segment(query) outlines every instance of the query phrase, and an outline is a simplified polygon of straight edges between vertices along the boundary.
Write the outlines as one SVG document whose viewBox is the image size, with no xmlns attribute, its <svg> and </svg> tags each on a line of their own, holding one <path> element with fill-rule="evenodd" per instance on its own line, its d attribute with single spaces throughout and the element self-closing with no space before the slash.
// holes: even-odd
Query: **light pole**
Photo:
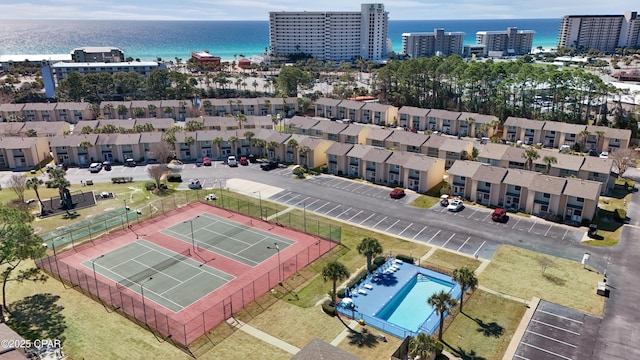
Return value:
<svg viewBox="0 0 640 360">
<path fill-rule="evenodd" d="M 130 211 L 130 207 L 127 206 L 126 202 L 126 198 L 122 200 L 124 200 L 125 218 L 126 216 L 127 227 L 130 227 L 128 216 L 128 212 Z"/>
<path fill-rule="evenodd" d="M 141 294 L 143 306 L 143 312 L 145 325 L 147 325 L 147 321 L 146 310 L 144 292 L 144 287 L 143 285 L 147 282 L 153 279 L 153 277 L 149 277 L 149 278 L 145 280 L 140 283 Z"/>
<path fill-rule="evenodd" d="M 268 249 L 274 250 L 274 248 L 277 252 L 278 265 L 278 269 L 279 285 L 282 286 L 281 266 L 280 255 L 280 251 L 278 243 L 274 243 L 275 247 L 267 246 Z"/>
<path fill-rule="evenodd" d="M 304 228 L 304 232 L 307 233 L 306 218 L 306 203 L 307 202 L 303 201 L 303 218 Z"/>
<path fill-rule="evenodd" d="M 260 214 L 260 218 L 262 221 L 263 217 L 263 209 L 262 204 L 261 191 L 255 191 L 252 193 L 257 193 L 259 196 L 259 200 Z"/>
<path fill-rule="evenodd" d="M 98 297 L 99 300 L 100 298 L 99 289 L 97 279 L 95 265 L 95 261 L 97 261 L 99 259 L 104 257 L 104 254 L 101 255 L 91 260 L 93 273 L 94 277 L 95 284 L 96 288 L 96 292 Z"/>
</svg>

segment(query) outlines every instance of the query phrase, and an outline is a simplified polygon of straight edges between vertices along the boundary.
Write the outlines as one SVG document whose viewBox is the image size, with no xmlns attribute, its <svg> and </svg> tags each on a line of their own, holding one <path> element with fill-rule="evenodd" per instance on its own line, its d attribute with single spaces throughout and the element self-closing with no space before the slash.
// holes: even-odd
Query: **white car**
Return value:
<svg viewBox="0 0 640 360">
<path fill-rule="evenodd" d="M 447 207 L 448 212 L 449 211 L 456 212 L 462 210 L 464 207 L 463 201 L 461 200 L 452 200 Z"/>
<path fill-rule="evenodd" d="M 213 201 L 217 199 L 217 198 L 216 194 L 212 194 L 214 193 L 210 194 L 209 194 L 205 196 L 205 200 L 209 201 Z"/>
<path fill-rule="evenodd" d="M 102 164 L 100 163 L 91 163 L 89 167 L 89 171 L 92 173 L 99 173 L 102 168 Z"/>
<path fill-rule="evenodd" d="M 237 167 L 238 165 L 238 163 L 236 157 L 232 155 L 228 157 L 227 162 L 228 166 L 233 167 Z"/>
<path fill-rule="evenodd" d="M 600 153 L 599 158 L 604 158 L 604 159 L 608 158 L 608 152 L 606 151 L 604 151 Z"/>
</svg>

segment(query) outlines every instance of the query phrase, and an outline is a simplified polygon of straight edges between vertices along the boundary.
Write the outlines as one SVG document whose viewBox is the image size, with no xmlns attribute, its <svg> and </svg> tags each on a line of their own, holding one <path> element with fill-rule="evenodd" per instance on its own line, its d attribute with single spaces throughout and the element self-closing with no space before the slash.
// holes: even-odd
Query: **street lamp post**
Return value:
<svg viewBox="0 0 640 360">
<path fill-rule="evenodd" d="M 279 285 L 283 286 L 282 285 L 281 266 L 280 253 L 279 244 L 278 243 L 274 243 L 275 247 L 267 246 L 268 249 L 274 250 L 274 248 L 277 252 L 278 265 L 278 269 Z"/>
<path fill-rule="evenodd" d="M 153 279 L 153 277 L 149 277 L 149 278 L 145 280 L 140 283 L 141 294 L 143 306 L 143 313 L 145 325 L 147 325 L 147 321 L 146 310 L 144 292 L 144 284 L 149 281 Z"/>
<path fill-rule="evenodd" d="M 259 191 L 255 191 L 252 193 L 257 193 L 259 196 L 259 200 L 260 214 L 260 218 L 262 221 L 263 217 L 263 210 L 262 203 L 261 192 Z"/>
<path fill-rule="evenodd" d="M 130 225 L 128 217 L 128 211 L 131 209 L 127 206 L 126 202 L 126 198 L 122 200 L 124 200 L 125 218 L 126 216 L 127 227 L 130 227 Z"/>
<path fill-rule="evenodd" d="M 97 279 L 95 265 L 95 261 L 97 261 L 99 259 L 104 257 L 104 254 L 101 255 L 91 260 L 93 273 L 94 277 L 95 284 L 96 288 L 96 291 L 98 299 L 100 299 L 99 289 Z"/>
</svg>

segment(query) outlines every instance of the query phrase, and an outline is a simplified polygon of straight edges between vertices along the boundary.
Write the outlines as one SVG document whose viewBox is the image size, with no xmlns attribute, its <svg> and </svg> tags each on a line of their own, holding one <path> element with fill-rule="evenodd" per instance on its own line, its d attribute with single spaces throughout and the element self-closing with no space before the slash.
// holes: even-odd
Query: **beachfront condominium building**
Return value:
<svg viewBox="0 0 640 360">
<path fill-rule="evenodd" d="M 637 12 L 626 11 L 623 15 L 568 15 L 563 17 L 561 24 L 558 39 L 558 47 L 574 49 L 581 51 L 586 51 L 593 49 L 601 51 L 605 53 L 613 53 L 616 48 L 632 47 L 636 47 L 640 46 L 640 19 Z"/>
<path fill-rule="evenodd" d="M 125 61 L 124 53 L 121 49 L 113 47 L 80 47 L 72 50 L 71 55 L 73 62 L 81 63 L 88 62 L 101 62 L 114 63 L 121 62 Z"/>
<path fill-rule="evenodd" d="M 444 32 L 444 29 L 435 28 L 433 32 L 425 32 L 403 33 L 402 36 L 403 54 L 413 58 L 437 56 L 462 55 L 464 36 L 465 32 Z"/>
<path fill-rule="evenodd" d="M 531 53 L 535 31 L 531 30 L 519 30 L 514 27 L 508 27 L 506 31 L 480 31 L 476 33 L 476 43 L 479 44 L 485 45 L 485 56 L 518 55 L 525 55 Z"/>
<path fill-rule="evenodd" d="M 388 52 L 388 12 L 385 12 L 383 4 L 361 4 L 361 12 L 270 12 L 269 33 L 271 53 L 275 55 L 290 55 L 302 53 L 310 55 L 320 60 L 333 61 L 350 61 L 360 58 L 373 61 L 381 61 L 386 59 Z"/>
</svg>

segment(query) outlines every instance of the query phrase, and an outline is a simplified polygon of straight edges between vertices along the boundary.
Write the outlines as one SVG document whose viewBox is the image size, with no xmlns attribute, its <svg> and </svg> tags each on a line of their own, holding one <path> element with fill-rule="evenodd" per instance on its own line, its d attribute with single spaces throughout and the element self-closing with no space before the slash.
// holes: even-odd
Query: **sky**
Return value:
<svg viewBox="0 0 640 360">
<path fill-rule="evenodd" d="M 321 1 L 297 0 L 57 0 L 47 0 L 17 1 L 5 0 L 0 3 L 0 19 L 72 19 L 95 20 L 256 20 L 267 21 L 269 11 L 359 11 L 362 1 L 328 0 Z M 383 3 L 391 20 L 422 20 L 491 19 L 560 18 L 565 15 L 617 15 L 627 11 L 636 11 L 640 10 L 632 8 L 633 1 L 625 0 L 513 0 L 509 1 L 503 0 L 461 0 L 455 1 L 433 0 L 389 0 Z"/>
</svg>

